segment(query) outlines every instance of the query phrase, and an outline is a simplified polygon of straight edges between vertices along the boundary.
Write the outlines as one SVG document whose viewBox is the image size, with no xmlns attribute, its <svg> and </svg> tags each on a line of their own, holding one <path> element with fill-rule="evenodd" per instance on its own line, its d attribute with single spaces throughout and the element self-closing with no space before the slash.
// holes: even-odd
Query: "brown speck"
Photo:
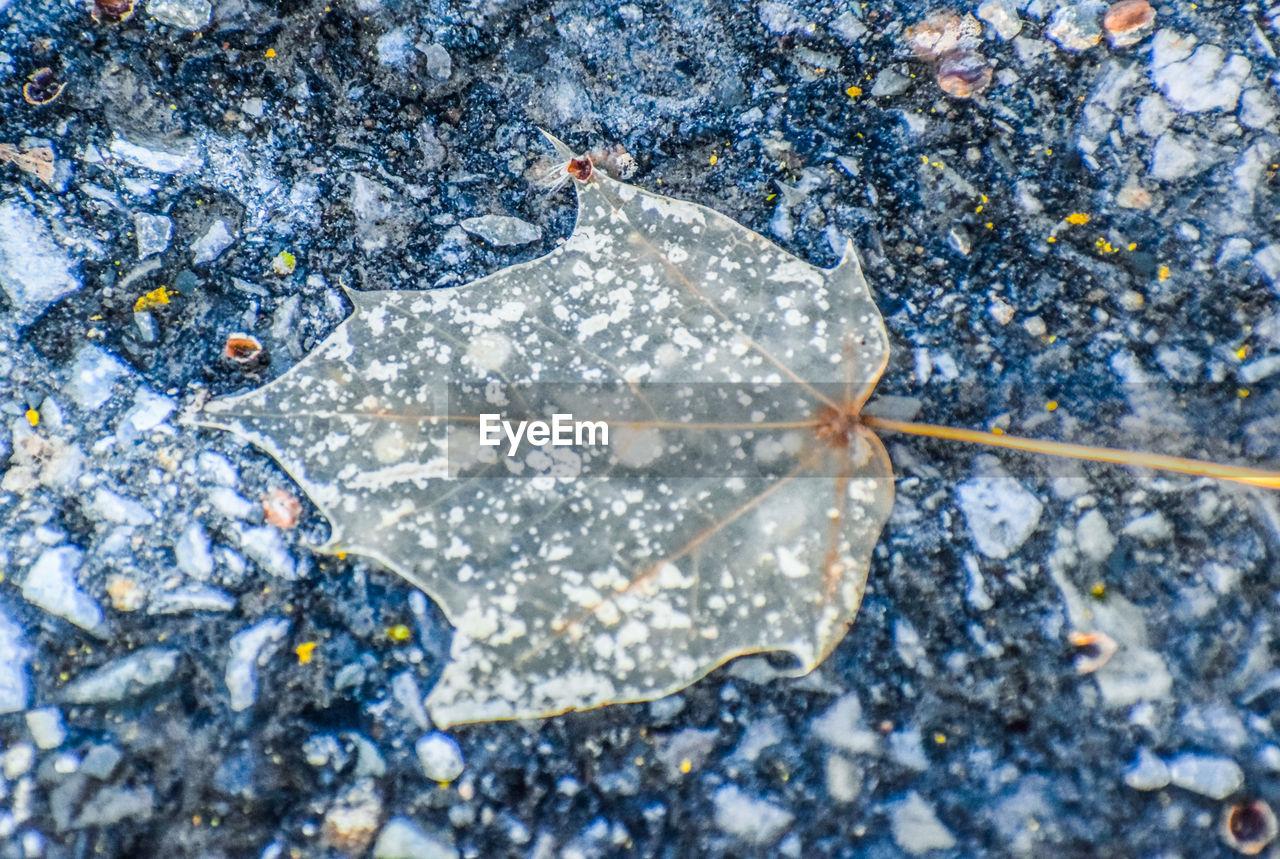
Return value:
<svg viewBox="0 0 1280 859">
<path fill-rule="evenodd" d="M 145 591 L 132 579 L 122 574 L 114 574 L 107 580 L 107 592 L 113 606 L 116 610 L 124 612 L 134 611 L 142 607 L 145 602 L 146 596 Z"/>
<path fill-rule="evenodd" d="M 949 95 L 957 98 L 968 99 L 982 92 L 990 86 L 993 75 L 992 69 L 984 57 L 974 52 L 966 51 L 954 51 L 942 57 L 937 69 L 937 77 L 940 88 Z"/>
<path fill-rule="evenodd" d="M 301 505 L 298 499 L 286 490 L 277 488 L 273 490 L 266 496 L 261 501 L 266 521 L 272 525 L 285 530 L 294 528 L 297 524 L 301 511 Z"/>
<path fill-rule="evenodd" d="M 586 182 L 591 178 L 593 171 L 593 163 L 590 157 L 586 156 L 582 156 L 570 160 L 566 168 L 567 172 L 576 179 L 581 182 Z"/>
<path fill-rule="evenodd" d="M 51 68 L 46 67 L 37 70 L 30 75 L 23 87 L 23 97 L 29 103 L 35 105 L 42 105 L 50 103 L 57 99 L 66 87 L 66 83 L 59 81 Z"/>
<path fill-rule="evenodd" d="M 1279 830 L 1276 817 L 1269 806 L 1265 801 L 1259 799 L 1254 801 L 1233 805 L 1225 810 L 1221 822 L 1220 830 L 1223 840 L 1232 848 L 1245 855 L 1257 855 L 1270 843 L 1275 839 Z"/>
<path fill-rule="evenodd" d="M 242 333 L 234 333 L 227 338 L 224 347 L 224 356 L 237 363 L 249 363 L 257 359 L 262 354 L 262 344 L 257 338 L 251 335 Z"/>
<path fill-rule="evenodd" d="M 110 23 L 122 23 L 133 17 L 135 4 L 134 0 L 93 0 L 92 18 L 96 21 Z"/>
<path fill-rule="evenodd" d="M 1154 27 L 1156 12 L 1147 0 L 1120 0 L 1109 7 L 1103 18 L 1103 26 L 1112 47 L 1125 47 L 1136 43 L 1146 36 Z"/>
<path fill-rule="evenodd" d="M 1076 631 L 1069 634 L 1070 643 L 1079 650 L 1075 660 L 1075 668 L 1078 674 L 1087 674 L 1098 670 L 1109 661 L 1118 649 L 1117 643 L 1108 635 L 1100 631 L 1082 632 Z"/>
</svg>

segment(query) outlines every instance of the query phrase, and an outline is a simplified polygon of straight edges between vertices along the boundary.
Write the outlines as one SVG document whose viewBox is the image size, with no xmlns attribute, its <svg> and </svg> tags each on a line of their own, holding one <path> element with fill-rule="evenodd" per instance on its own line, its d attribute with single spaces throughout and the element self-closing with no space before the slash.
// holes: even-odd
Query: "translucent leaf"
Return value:
<svg viewBox="0 0 1280 859">
<path fill-rule="evenodd" d="M 869 558 L 892 503 L 892 472 L 883 446 L 856 418 L 888 360 L 887 336 L 851 248 L 831 271 L 811 266 L 719 213 L 615 181 L 580 158 L 568 166 L 579 200 L 572 236 L 550 254 L 454 289 L 353 293 L 354 313 L 296 367 L 257 391 L 208 403 L 199 422 L 242 435 L 277 459 L 329 519 L 333 534 L 323 550 L 371 556 L 431 595 L 456 627 L 450 661 L 426 702 L 437 725 L 542 716 L 618 702 L 648 700 L 677 691 L 738 654 L 789 651 L 803 674 L 818 664 L 842 637 L 862 599 Z M 524 445 L 515 453 L 479 444 L 481 414 L 549 420 L 557 413 L 609 423 L 610 444 Z"/>
</svg>

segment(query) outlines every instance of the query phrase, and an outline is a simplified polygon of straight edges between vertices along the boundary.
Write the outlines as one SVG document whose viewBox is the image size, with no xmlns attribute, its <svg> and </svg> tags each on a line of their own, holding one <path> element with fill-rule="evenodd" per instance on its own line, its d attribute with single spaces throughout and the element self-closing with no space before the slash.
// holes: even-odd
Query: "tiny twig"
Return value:
<svg viewBox="0 0 1280 859">
<path fill-rule="evenodd" d="M 1086 445 L 1037 440 L 982 431 L 970 430 L 863 415 L 861 419 L 864 425 L 877 430 L 953 440 L 1055 456 L 1150 468 L 1197 476 L 1209 477 L 1269 489 L 1280 489 L 1280 472 L 1180 457 Z"/>
</svg>

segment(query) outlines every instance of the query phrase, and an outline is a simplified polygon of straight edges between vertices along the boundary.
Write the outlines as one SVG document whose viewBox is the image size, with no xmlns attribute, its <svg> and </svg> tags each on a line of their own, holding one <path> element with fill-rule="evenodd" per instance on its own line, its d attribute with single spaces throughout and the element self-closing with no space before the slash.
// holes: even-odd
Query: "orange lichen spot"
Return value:
<svg viewBox="0 0 1280 859">
<path fill-rule="evenodd" d="M 1069 214 L 1065 219 L 1067 223 L 1075 225 L 1082 225 L 1088 223 L 1091 219 L 1089 214 L 1078 212 Z"/>
<path fill-rule="evenodd" d="M 170 294 L 167 286 L 162 285 L 156 289 L 149 292 L 141 296 L 135 301 L 134 308 L 134 312 L 138 312 L 145 311 L 157 306 L 170 304 Z"/>
<path fill-rule="evenodd" d="M 273 490 L 266 496 L 262 498 L 261 503 L 266 521 L 273 526 L 286 530 L 296 527 L 301 511 L 301 503 L 294 495 L 283 489 L 278 488 Z"/>
<path fill-rule="evenodd" d="M 1057 401 L 1051 400 L 1046 402 L 1045 407 L 1046 410 L 1051 412 L 1056 410 L 1060 404 Z"/>
<path fill-rule="evenodd" d="M 276 56 L 276 51 L 272 48 L 268 48 L 265 52 L 264 56 L 269 59 L 274 59 Z"/>
<path fill-rule="evenodd" d="M 711 153 L 709 160 L 710 165 L 714 166 L 717 162 L 718 159 L 716 153 Z"/>
<path fill-rule="evenodd" d="M 403 642 L 409 640 L 412 634 L 410 628 L 403 624 L 398 624 L 385 630 L 387 637 L 396 642 Z"/>
<path fill-rule="evenodd" d="M 32 72 L 23 86 L 22 91 L 24 99 L 27 103 L 34 105 L 42 105 L 50 103 L 58 98 L 66 87 L 66 83 L 58 80 L 56 75 L 51 68 L 45 67 Z"/>
<path fill-rule="evenodd" d="M 223 353 L 225 357 L 237 363 L 249 363 L 258 358 L 262 352 L 262 344 L 257 338 L 245 333 L 234 333 L 228 337 L 225 343 Z"/>
<path fill-rule="evenodd" d="M 26 409 L 25 416 L 30 426 L 34 427 L 38 426 L 40 420 L 38 411 L 34 409 Z"/>
<path fill-rule="evenodd" d="M 995 426 L 990 430 L 993 435 L 1003 435 L 1004 431 L 1001 427 Z"/>
<path fill-rule="evenodd" d="M 1237 390 L 1238 397 L 1242 398 L 1246 398 L 1251 395 L 1249 389 L 1241 388 Z"/>
<path fill-rule="evenodd" d="M 1160 265 L 1158 272 L 1158 278 L 1162 282 L 1170 277 L 1171 271 L 1167 265 Z"/>
<path fill-rule="evenodd" d="M 863 91 L 861 87 L 854 85 L 846 88 L 846 94 L 851 98 L 856 98 L 862 95 Z"/>
<path fill-rule="evenodd" d="M 298 645 L 295 649 L 295 653 L 298 659 L 299 664 L 307 664 L 312 661 L 313 656 L 318 643 L 314 641 L 309 641 Z"/>
<path fill-rule="evenodd" d="M 1108 635 L 1099 631 L 1082 632 L 1074 631 L 1069 634 L 1070 643 L 1080 651 L 1075 658 L 1075 668 L 1078 674 L 1087 674 L 1098 670 L 1109 661 L 1118 649 L 1118 644 Z"/>
</svg>

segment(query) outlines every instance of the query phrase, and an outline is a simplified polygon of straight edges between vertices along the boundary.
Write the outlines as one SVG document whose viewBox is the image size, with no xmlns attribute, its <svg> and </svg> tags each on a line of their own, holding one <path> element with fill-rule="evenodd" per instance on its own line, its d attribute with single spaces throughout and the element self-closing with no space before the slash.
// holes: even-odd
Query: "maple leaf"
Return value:
<svg viewBox="0 0 1280 859">
<path fill-rule="evenodd" d="M 872 550 L 892 506 L 893 476 L 883 445 L 857 418 L 888 358 L 888 338 L 851 246 L 835 269 L 817 269 L 718 212 L 616 181 L 579 156 L 562 165 L 578 191 L 578 217 L 569 239 L 547 255 L 453 289 L 350 292 L 355 312 L 299 364 L 261 389 L 208 403 L 197 422 L 240 434 L 275 458 L 331 522 L 332 534 L 322 551 L 362 554 L 386 565 L 435 599 L 456 629 L 449 661 L 426 703 L 437 725 L 544 716 L 611 703 L 649 700 L 680 690 L 734 656 L 767 650 L 793 653 L 801 674 L 818 665 L 842 637 L 861 603 Z M 525 446 L 515 454 L 478 443 L 484 413 L 543 417 L 567 412 L 608 421 L 610 445 Z"/>
</svg>

